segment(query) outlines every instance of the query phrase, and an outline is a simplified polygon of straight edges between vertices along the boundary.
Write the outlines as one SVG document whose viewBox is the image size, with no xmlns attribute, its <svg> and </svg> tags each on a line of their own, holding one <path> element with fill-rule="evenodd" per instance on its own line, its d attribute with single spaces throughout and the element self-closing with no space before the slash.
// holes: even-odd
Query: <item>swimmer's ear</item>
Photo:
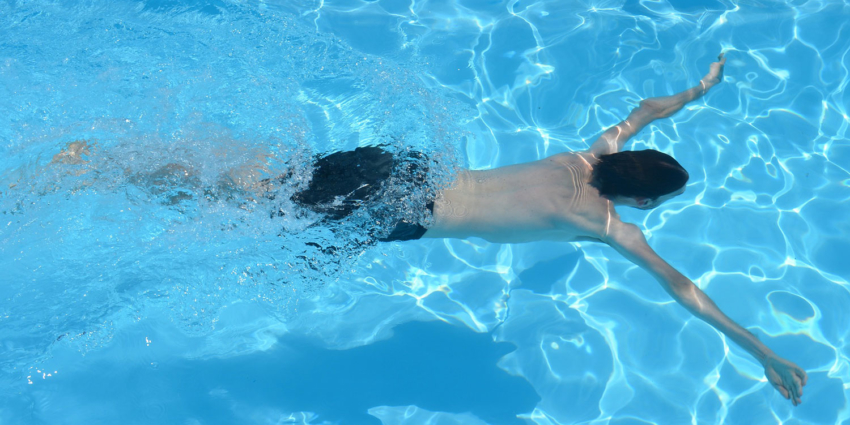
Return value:
<svg viewBox="0 0 850 425">
<path fill-rule="evenodd" d="M 637 205 L 638 208 L 646 208 L 653 203 L 653 199 L 641 197 L 637 197 L 639 198 L 635 198 Z"/>
</svg>

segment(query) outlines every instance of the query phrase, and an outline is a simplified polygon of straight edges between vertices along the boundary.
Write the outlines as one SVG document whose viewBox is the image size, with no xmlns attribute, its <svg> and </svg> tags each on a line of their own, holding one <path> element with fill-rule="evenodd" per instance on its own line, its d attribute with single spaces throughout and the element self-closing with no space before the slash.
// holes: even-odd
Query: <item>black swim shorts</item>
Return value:
<svg viewBox="0 0 850 425">
<path fill-rule="evenodd" d="M 398 166 L 401 159 L 378 147 L 360 147 L 352 151 L 337 152 L 320 158 L 315 162 L 313 175 L 308 187 L 292 196 L 292 200 L 298 204 L 315 212 L 325 215 L 326 219 L 341 220 L 377 196 L 384 182 L 394 173 L 400 178 L 407 180 L 417 180 L 410 183 L 425 184 L 424 179 L 427 174 L 427 157 L 419 152 L 407 153 L 405 173 L 398 173 Z M 397 219 L 389 236 L 377 239 L 382 242 L 414 240 L 422 237 L 427 229 L 419 224 Z M 434 204 L 432 199 L 424 207 L 433 213 Z"/>
</svg>

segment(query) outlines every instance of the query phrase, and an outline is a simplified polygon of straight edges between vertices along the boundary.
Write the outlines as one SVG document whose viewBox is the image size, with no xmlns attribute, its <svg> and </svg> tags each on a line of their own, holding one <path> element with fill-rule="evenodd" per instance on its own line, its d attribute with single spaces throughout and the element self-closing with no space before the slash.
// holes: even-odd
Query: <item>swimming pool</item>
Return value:
<svg viewBox="0 0 850 425">
<path fill-rule="evenodd" d="M 606 1 L 218 1 L 76 2 L 12 0 L 0 3 L 0 151 L 0 395 L 0 424 L 264 424 L 268 423 L 415 424 L 715 424 L 841 424 L 850 421 L 847 332 L 850 328 L 848 190 L 848 64 L 850 8 L 846 2 Z M 801 406 L 794 408 L 768 385 L 756 360 L 673 302 L 652 278 L 600 243 L 495 245 L 474 239 L 362 245 L 368 214 L 330 232 L 310 226 L 310 217 L 268 214 L 298 185 L 275 187 L 277 198 L 255 196 L 256 183 L 288 169 L 303 177 L 314 154 L 376 144 L 426 152 L 440 161 L 436 186 L 457 167 L 491 168 L 584 148 L 605 128 L 622 120 L 641 98 L 670 94 L 694 85 L 721 50 L 728 54 L 724 83 L 670 119 L 658 121 L 637 136 L 631 149 L 656 148 L 673 155 L 692 175 L 685 193 L 653 212 L 620 210 L 624 220 L 643 224 L 652 247 L 711 296 L 727 314 L 810 374 Z M 313 240 L 340 245 L 333 256 L 304 244 Z"/>
</svg>

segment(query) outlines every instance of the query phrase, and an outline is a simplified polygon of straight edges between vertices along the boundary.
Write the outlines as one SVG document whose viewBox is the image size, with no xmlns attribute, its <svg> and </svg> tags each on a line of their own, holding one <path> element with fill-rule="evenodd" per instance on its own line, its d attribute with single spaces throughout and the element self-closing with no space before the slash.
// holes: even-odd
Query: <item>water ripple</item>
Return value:
<svg viewBox="0 0 850 425">
<path fill-rule="evenodd" d="M 537 424 L 670 423 L 841 423 L 849 419 L 850 378 L 848 252 L 850 181 L 848 137 L 850 5 L 836 1 L 524 1 L 257 0 L 244 2 L 162 1 L 101 6 L 0 4 L 0 114 L 12 118 L 0 131 L 2 230 L 4 281 L 0 311 L 4 349 L 2 386 L 17 394 L 0 406 L 0 419 L 48 416 L 75 383 L 61 380 L 71 352 L 133 347 L 119 339 L 149 316 L 179 323 L 173 335 L 189 335 L 197 346 L 177 348 L 169 355 L 196 359 L 231 358 L 269 350 L 281 334 L 309 334 L 330 349 L 345 350 L 391 337 L 392 327 L 414 320 L 444 320 L 516 345 L 517 349 L 498 360 L 499 368 L 528 380 L 542 400 L 522 418 Z M 201 211 L 182 202 L 180 192 L 196 183 L 155 173 L 175 158 L 194 167 L 201 182 L 212 182 L 225 171 L 301 145 L 325 152 L 406 135 L 402 143 L 422 148 L 440 144 L 462 150 L 473 169 L 502 166 L 587 147 L 602 130 L 622 120 L 641 99 L 673 93 L 694 85 L 720 50 L 728 56 L 724 83 L 673 117 L 652 124 L 631 143 L 634 149 L 654 148 L 673 154 L 692 174 L 686 193 L 652 213 L 621 211 L 623 219 L 644 225 L 652 247 L 711 296 L 723 310 L 781 355 L 802 365 L 811 375 L 803 405 L 793 410 L 765 381 L 760 364 L 718 332 L 677 306 L 651 278 L 604 245 L 543 243 L 503 246 L 473 240 L 390 244 L 357 254 L 345 278 L 318 287 L 277 285 L 289 266 L 277 256 L 281 245 L 266 237 L 275 225 L 232 204 Z M 481 419 L 411 406 L 376 406 L 369 411 L 386 424 L 478 423 Z M 210 400 L 231 402 L 228 415 L 256 420 L 320 423 L 314 414 L 234 402 L 238 395 L 211 388 Z M 43 168 L 68 142 L 78 139 L 95 140 L 101 165 L 79 162 Z M 163 404 L 151 399 L 141 414 L 162 417 Z M 60 373 L 49 379 L 25 381 L 53 364 Z M 141 179 L 169 182 L 168 191 L 131 183 Z M 238 229 L 221 241 L 213 236 L 222 223 Z M 149 350 L 137 363 L 159 364 Z M 79 33 L 100 34 L 92 41 L 80 42 Z M 197 224 L 200 217 L 215 218 L 213 227 Z M 42 173 L 50 184 L 26 183 Z"/>
</svg>

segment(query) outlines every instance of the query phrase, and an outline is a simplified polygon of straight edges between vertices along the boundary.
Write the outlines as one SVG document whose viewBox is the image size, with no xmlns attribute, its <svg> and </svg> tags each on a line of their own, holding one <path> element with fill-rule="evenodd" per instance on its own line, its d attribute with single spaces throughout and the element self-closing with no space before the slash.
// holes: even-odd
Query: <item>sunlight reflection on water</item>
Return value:
<svg viewBox="0 0 850 425">
<path fill-rule="evenodd" d="M 497 363 L 503 371 L 526 378 L 541 399 L 533 411 L 515 412 L 538 424 L 605 423 L 839 423 L 848 419 L 848 275 L 848 120 L 847 6 L 836 2 L 766 3 L 711 1 L 366 2 L 366 1 L 151 2 L 113 5 L 2 4 L 0 58 L 3 98 L 0 113 L 12 119 L 0 131 L 4 155 L 0 177 L 2 268 L 10 271 L 1 290 L 3 388 L 16 395 L 0 404 L 0 420 L 36 417 L 43 424 L 56 418 L 50 407 L 69 403 L 75 382 L 58 378 L 109 363 L 107 352 L 127 361 L 123 372 L 166 368 L 183 359 L 235 358 L 269 350 L 286 334 L 308 335 L 329 349 L 346 350 L 389 338 L 395 325 L 437 318 L 518 346 Z M 707 292 L 728 315 L 810 373 L 803 405 L 793 410 L 764 380 L 760 366 L 748 354 L 675 304 L 651 278 L 604 245 L 547 243 L 496 245 L 473 239 L 386 244 L 358 252 L 331 277 L 292 272 L 277 236 L 282 223 L 269 219 L 267 205 L 186 202 L 244 165 L 268 178 L 286 162 L 305 165 L 310 155 L 385 141 L 435 152 L 459 150 L 471 168 L 481 169 L 533 160 L 563 151 L 585 149 L 603 129 L 619 122 L 642 98 L 672 94 L 694 84 L 721 50 L 729 57 L 723 84 L 673 117 L 651 124 L 629 147 L 669 152 L 691 172 L 686 193 L 653 212 L 620 211 L 624 220 L 641 223 L 658 253 Z M 291 416 L 293 423 L 321 423 L 323 416 L 260 406 L 240 396 L 236 378 L 196 399 L 200 410 L 229 400 L 220 417 L 258 421 Z M 369 410 L 386 424 L 475 423 L 457 411 L 382 404 Z M 71 140 L 90 140 L 96 149 L 81 162 L 47 165 Z M 155 417 L 204 417 L 199 412 L 164 403 L 151 392 L 148 412 Z M 77 350 L 87 353 L 92 362 L 79 366 Z M 140 347 L 142 330 L 156 336 Z"/>
</svg>

